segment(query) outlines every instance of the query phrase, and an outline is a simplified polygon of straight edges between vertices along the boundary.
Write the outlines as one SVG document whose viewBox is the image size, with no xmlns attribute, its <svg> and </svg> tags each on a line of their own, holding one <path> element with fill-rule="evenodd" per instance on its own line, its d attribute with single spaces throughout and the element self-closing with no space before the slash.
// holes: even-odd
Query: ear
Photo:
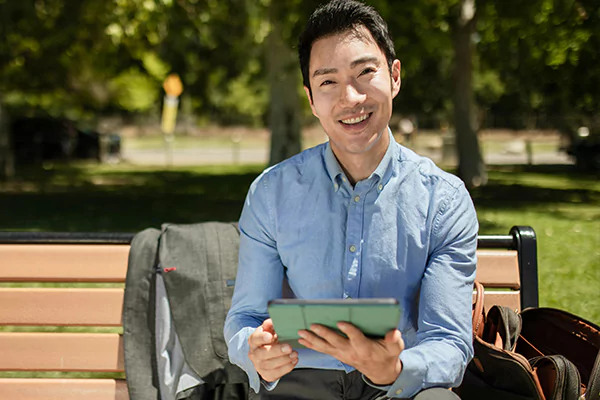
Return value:
<svg viewBox="0 0 600 400">
<path fill-rule="evenodd" d="M 392 86 L 392 98 L 395 98 L 398 93 L 399 93 L 401 85 L 401 62 L 397 59 L 393 61 L 391 74 Z"/>
<path fill-rule="evenodd" d="M 318 118 L 318 116 L 315 109 L 314 103 L 311 97 L 310 91 L 308 87 L 305 86 L 303 87 L 309 102 L 313 115 Z"/>
</svg>

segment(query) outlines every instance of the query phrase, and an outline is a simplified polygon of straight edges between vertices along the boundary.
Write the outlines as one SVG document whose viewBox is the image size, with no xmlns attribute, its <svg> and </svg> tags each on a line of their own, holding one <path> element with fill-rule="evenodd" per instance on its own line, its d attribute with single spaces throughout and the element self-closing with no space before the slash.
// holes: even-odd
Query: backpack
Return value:
<svg viewBox="0 0 600 400">
<path fill-rule="evenodd" d="M 224 321 L 231 303 L 238 262 L 239 233 L 235 224 L 212 222 L 195 224 L 164 224 L 160 230 L 150 228 L 138 233 L 132 240 L 128 263 L 123 313 L 125 370 L 129 393 L 131 400 L 232 399 L 247 399 L 249 388 L 245 372 L 229 362 L 223 332 Z"/>
<path fill-rule="evenodd" d="M 482 307 L 474 307 L 474 338 L 473 342 L 474 357 L 467 367 L 463 381 L 455 391 L 464 400 L 478 399 L 497 400 L 600 400 L 600 328 L 596 325 L 568 312 L 551 308 L 530 308 L 518 313 L 507 307 L 495 305 L 489 309 L 487 315 L 481 313 Z M 478 287 L 477 304 L 482 298 Z M 476 322 L 483 320 L 483 324 Z"/>
</svg>

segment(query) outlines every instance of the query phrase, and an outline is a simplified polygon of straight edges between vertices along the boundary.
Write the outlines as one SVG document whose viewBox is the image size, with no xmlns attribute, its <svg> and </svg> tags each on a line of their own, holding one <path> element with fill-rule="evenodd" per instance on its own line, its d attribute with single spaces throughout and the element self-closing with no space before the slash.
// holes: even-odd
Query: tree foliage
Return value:
<svg viewBox="0 0 600 400">
<path fill-rule="evenodd" d="M 168 73 L 177 72 L 184 82 L 186 111 L 214 123 L 268 125 L 273 83 L 267 60 L 271 50 L 268 38 L 274 27 L 274 14 L 282 40 L 294 55 L 296 40 L 308 16 L 321 1 L 229 0 L 0 0 L 0 97 L 5 108 L 14 115 L 41 113 L 78 119 L 111 114 L 158 115 L 162 95 L 161 82 Z M 473 32 L 472 83 L 477 121 L 489 126 L 527 127 L 532 122 L 565 129 L 596 118 L 600 88 L 600 3 L 596 0 L 476 0 L 477 18 Z M 456 53 L 453 31 L 462 0 L 366 0 L 380 11 L 390 28 L 402 66 L 403 89 L 395 101 L 395 112 L 419 116 L 421 124 L 435 127 L 453 120 L 453 95 L 456 91 L 453 67 Z M 308 115 L 306 102 L 300 101 L 301 115 Z M 509 121 L 505 116 L 519 116 Z"/>
</svg>

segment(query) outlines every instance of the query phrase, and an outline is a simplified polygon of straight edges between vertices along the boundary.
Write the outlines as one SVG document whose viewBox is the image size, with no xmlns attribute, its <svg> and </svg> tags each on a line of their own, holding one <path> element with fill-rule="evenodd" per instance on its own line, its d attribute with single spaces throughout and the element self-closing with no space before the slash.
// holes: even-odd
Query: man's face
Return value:
<svg viewBox="0 0 600 400">
<path fill-rule="evenodd" d="M 361 26 L 356 31 L 349 31 L 317 40 L 312 45 L 309 68 L 312 97 L 311 106 L 313 114 L 318 118 L 330 140 L 331 146 L 338 158 L 346 154 L 371 154 L 370 150 L 377 149 L 377 143 L 387 145 L 387 141 L 380 140 L 389 123 L 392 111 L 392 99 L 398 94 L 400 87 L 400 61 L 394 59 L 391 76 L 385 55 L 377 45 L 369 31 Z M 307 95 L 311 101 L 308 88 L 304 87 Z"/>
</svg>

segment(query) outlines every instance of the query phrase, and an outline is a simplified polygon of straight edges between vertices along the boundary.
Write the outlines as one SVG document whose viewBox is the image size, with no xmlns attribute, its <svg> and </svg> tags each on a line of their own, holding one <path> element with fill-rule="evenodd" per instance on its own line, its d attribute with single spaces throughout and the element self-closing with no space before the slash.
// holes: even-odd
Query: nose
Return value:
<svg viewBox="0 0 600 400">
<path fill-rule="evenodd" d="M 356 87 L 354 83 L 349 83 L 345 85 L 345 86 L 341 95 L 340 105 L 344 107 L 351 108 L 356 106 L 364 102 L 366 98 L 366 94 L 360 92 Z"/>
</svg>

